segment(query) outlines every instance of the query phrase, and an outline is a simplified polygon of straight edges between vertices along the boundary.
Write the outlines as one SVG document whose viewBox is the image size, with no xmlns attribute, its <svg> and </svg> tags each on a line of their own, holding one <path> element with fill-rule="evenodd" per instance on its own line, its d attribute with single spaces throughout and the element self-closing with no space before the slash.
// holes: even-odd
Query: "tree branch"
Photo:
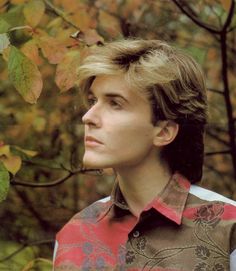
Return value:
<svg viewBox="0 0 236 271">
<path fill-rule="evenodd" d="M 223 91 L 211 88 L 207 88 L 207 90 L 208 90 L 215 93 L 219 94 L 224 95 L 224 92 Z"/>
<path fill-rule="evenodd" d="M 221 151 L 209 152 L 205 153 L 205 156 L 212 156 L 222 154 L 229 154 L 232 152 L 229 150 L 225 150 Z"/>
<path fill-rule="evenodd" d="M 56 7 L 48 0 L 43 0 L 48 7 L 50 7 L 53 12 L 60 17 L 66 22 L 73 27 L 78 30 L 80 30 L 74 23 L 69 20 L 63 11 Z"/>
<path fill-rule="evenodd" d="M 234 16 L 235 0 L 231 0 L 231 4 L 227 18 L 225 22 L 221 31 L 222 32 L 227 30 L 228 26 L 230 26 L 230 25 L 232 21 L 233 16 Z"/>
<path fill-rule="evenodd" d="M 47 244 L 52 243 L 56 242 L 55 241 L 54 239 L 49 239 L 47 240 L 43 240 L 33 241 L 28 243 L 22 244 L 22 246 L 7 256 L 1 259 L 0 258 L 0 263 L 4 262 L 10 259 L 19 253 L 26 248 L 30 246 L 35 246 Z"/>
<path fill-rule="evenodd" d="M 38 188 L 43 187 L 52 187 L 61 184 L 73 176 L 80 173 L 81 174 L 103 175 L 102 174 L 102 170 L 94 169 L 88 169 L 80 168 L 78 169 L 70 172 L 65 176 L 54 181 L 46 183 L 37 183 L 33 182 L 19 181 L 15 179 L 16 178 L 11 179 L 10 184 L 13 185 L 23 186 L 30 187 Z"/>
<path fill-rule="evenodd" d="M 236 148 L 235 135 L 235 131 L 233 113 L 233 107 L 231 99 L 229 86 L 228 71 L 228 65 L 227 44 L 227 35 L 226 28 L 224 28 L 225 30 L 221 32 L 220 38 L 221 38 L 220 42 L 221 48 L 221 55 L 222 69 L 221 71 L 224 89 L 224 96 L 228 121 L 228 128 L 230 140 L 230 145 L 232 161 L 234 173 L 234 177 L 236 178 Z"/>
<path fill-rule="evenodd" d="M 221 31 L 217 29 L 216 29 L 209 25 L 205 23 L 204 23 L 195 16 L 193 16 L 190 12 L 186 10 L 187 9 L 183 7 L 185 6 L 183 5 L 178 1 L 180 0 L 170 0 L 173 1 L 178 8 L 190 19 L 196 24 L 202 28 L 213 34 L 220 34 Z"/>
</svg>

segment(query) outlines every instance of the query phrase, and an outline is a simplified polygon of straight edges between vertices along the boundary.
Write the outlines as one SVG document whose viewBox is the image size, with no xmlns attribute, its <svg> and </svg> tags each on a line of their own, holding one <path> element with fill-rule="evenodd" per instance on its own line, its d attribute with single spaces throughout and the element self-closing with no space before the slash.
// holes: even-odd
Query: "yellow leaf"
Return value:
<svg viewBox="0 0 236 271">
<path fill-rule="evenodd" d="M 21 148 L 18 146 L 14 146 L 15 149 L 17 149 L 22 152 L 31 157 L 33 157 L 37 155 L 38 153 L 38 152 L 30 150 L 28 150 Z"/>
<path fill-rule="evenodd" d="M 23 10 L 23 11 L 26 21 L 30 26 L 35 27 L 38 25 L 45 11 L 45 5 L 43 1 L 39 0 L 30 0 L 25 6 Z"/>
<path fill-rule="evenodd" d="M 76 69 L 79 65 L 80 61 L 80 54 L 78 50 L 74 50 L 67 53 L 61 62 L 61 63 L 57 65 L 55 80 L 56 83 L 59 88 L 62 92 L 64 92 L 68 90 L 74 86 L 77 78 Z"/>
<path fill-rule="evenodd" d="M 48 36 L 41 36 L 38 41 L 38 44 L 39 46 L 42 50 L 43 55 L 46 57 L 51 64 L 56 64 L 60 63 L 64 56 L 67 51 L 67 48 L 57 40 L 55 38 Z"/>
<path fill-rule="evenodd" d="M 1 160 L 7 170 L 14 175 L 18 172 L 21 167 L 22 162 L 20 157 L 18 156 L 10 155 L 7 157 L 0 157 L 0 162 Z"/>
<path fill-rule="evenodd" d="M 230 8 L 232 0 L 220 0 L 222 6 L 225 10 L 226 11 L 228 12 Z"/>
<path fill-rule="evenodd" d="M 9 156 L 10 154 L 10 146 L 8 145 L 3 145 L 1 146 L 0 147 L 0 156 L 5 155 L 5 156 Z"/>
</svg>

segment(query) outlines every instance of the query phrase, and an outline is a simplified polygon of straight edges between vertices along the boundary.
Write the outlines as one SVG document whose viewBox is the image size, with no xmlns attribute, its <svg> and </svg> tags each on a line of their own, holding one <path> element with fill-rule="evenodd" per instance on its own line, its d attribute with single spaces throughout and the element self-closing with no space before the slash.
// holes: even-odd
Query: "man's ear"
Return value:
<svg viewBox="0 0 236 271">
<path fill-rule="evenodd" d="M 179 124 L 176 123 L 176 122 L 169 120 L 167 121 L 159 121 L 156 126 L 154 132 L 154 142 L 153 140 L 154 145 L 160 147 L 160 146 L 164 146 L 170 144 L 176 137 L 178 133 L 179 129 Z"/>
</svg>

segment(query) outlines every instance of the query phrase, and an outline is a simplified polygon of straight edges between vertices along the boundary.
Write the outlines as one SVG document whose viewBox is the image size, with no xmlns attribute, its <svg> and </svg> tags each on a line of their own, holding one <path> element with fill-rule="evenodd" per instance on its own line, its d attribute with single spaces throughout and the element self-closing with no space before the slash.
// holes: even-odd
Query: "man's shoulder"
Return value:
<svg viewBox="0 0 236 271">
<path fill-rule="evenodd" d="M 69 235 L 70 237 L 72 232 L 74 236 L 79 232 L 79 230 L 87 228 L 88 226 L 90 227 L 95 226 L 100 217 L 108 210 L 110 205 L 111 205 L 110 201 L 110 197 L 106 197 L 95 202 L 86 207 L 74 215 L 63 227 L 57 234 L 57 238 L 58 240 L 68 238 Z"/>
<path fill-rule="evenodd" d="M 96 201 L 86 207 L 72 217 L 72 220 L 77 219 L 97 219 L 100 215 L 103 212 L 109 207 L 110 203 L 110 197 L 105 197 L 107 198 L 103 198 Z"/>
<path fill-rule="evenodd" d="M 212 191 L 201 187 L 196 185 L 192 185 L 189 191 L 188 199 L 187 200 L 183 214 L 183 218 L 187 220 L 183 223 L 189 223 L 189 221 L 193 221 L 193 225 L 198 226 L 200 225 L 205 226 L 209 226 L 217 232 L 217 229 L 222 232 L 222 228 L 227 229 L 230 231 L 235 228 L 236 224 L 236 202 L 233 200 L 221 195 L 221 194 Z"/>
<path fill-rule="evenodd" d="M 189 192 L 190 195 L 192 195 L 206 203 L 208 203 L 210 204 L 214 202 L 221 202 L 235 207 L 235 211 L 236 209 L 236 201 L 235 201 L 220 194 L 197 185 L 191 185 Z"/>
</svg>

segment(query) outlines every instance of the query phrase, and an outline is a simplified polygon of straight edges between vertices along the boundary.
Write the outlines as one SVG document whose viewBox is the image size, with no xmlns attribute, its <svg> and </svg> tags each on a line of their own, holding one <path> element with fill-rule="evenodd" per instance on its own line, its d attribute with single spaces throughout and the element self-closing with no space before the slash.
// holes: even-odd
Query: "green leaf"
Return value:
<svg viewBox="0 0 236 271">
<path fill-rule="evenodd" d="M 10 45 L 10 41 L 7 34 L 5 32 L 4 34 L 0 34 L 0 53 L 2 53 L 4 49 L 5 49 Z"/>
<path fill-rule="evenodd" d="M 6 199 L 7 194 L 9 189 L 10 181 L 10 177 L 8 172 L 2 163 L 1 161 L 0 163 L 0 202 Z"/>
<path fill-rule="evenodd" d="M 0 34 L 7 32 L 11 26 L 8 22 L 3 19 L 0 19 Z"/>
<path fill-rule="evenodd" d="M 25 18 L 24 18 L 22 10 L 23 10 L 23 5 L 18 5 L 12 8 L 6 13 L 1 14 L 0 17 L 0 31 L 2 27 L 5 28 L 6 26 L 6 22 L 10 27 L 13 27 L 20 26 L 25 24 Z M 3 19 L 4 22 L 2 23 L 5 24 L 5 27 L 4 25 L 2 26 L 1 24 Z M 8 26 L 8 28 L 7 31 L 9 28 Z M 4 32 L 6 32 L 5 30 Z"/>
<path fill-rule="evenodd" d="M 16 47 L 12 46 L 11 47 L 8 64 L 9 79 L 13 84 L 16 89 L 22 96 L 24 100 L 32 104 L 36 102 L 41 93 L 43 84 L 41 74 L 39 71 L 37 66 L 19 50 Z"/>
<path fill-rule="evenodd" d="M 43 16 L 45 11 L 45 5 L 43 1 L 39 0 L 32 0 L 27 3 L 26 4 L 23 11 L 25 18 L 28 24 L 32 26 L 32 27 L 36 27 L 39 23 Z"/>
</svg>

